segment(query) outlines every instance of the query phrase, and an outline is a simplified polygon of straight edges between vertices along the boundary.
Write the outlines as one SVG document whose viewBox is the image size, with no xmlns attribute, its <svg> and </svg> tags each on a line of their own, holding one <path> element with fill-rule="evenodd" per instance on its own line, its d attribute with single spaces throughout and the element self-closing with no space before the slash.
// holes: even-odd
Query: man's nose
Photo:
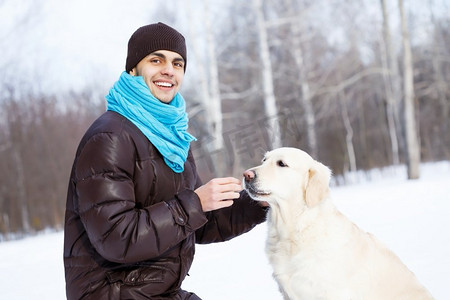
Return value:
<svg viewBox="0 0 450 300">
<path fill-rule="evenodd" d="M 243 174 L 244 177 L 246 182 L 250 182 L 251 181 L 256 177 L 256 173 L 252 170 L 246 170 Z"/>
<path fill-rule="evenodd" d="M 161 73 L 167 75 L 171 75 L 169 76 L 173 75 L 174 68 L 172 64 L 170 63 L 166 63 L 168 64 L 165 64 L 161 71 Z"/>
</svg>

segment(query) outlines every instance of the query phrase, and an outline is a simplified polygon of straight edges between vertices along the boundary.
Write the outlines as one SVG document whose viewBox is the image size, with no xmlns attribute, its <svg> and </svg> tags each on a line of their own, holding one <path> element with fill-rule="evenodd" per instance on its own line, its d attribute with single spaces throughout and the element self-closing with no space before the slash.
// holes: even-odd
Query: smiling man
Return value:
<svg viewBox="0 0 450 300">
<path fill-rule="evenodd" d="M 179 92 L 185 75 L 187 61 L 185 39 L 178 31 L 162 23 L 157 23 L 141 27 L 130 37 L 125 70 L 106 96 L 108 109 L 89 128 L 80 142 L 73 165 L 69 184 L 66 208 L 64 245 L 64 258 L 67 299 L 183 299 L 199 300 L 198 295 L 181 290 L 181 285 L 193 261 L 195 243 L 207 243 L 225 241 L 246 232 L 265 220 L 267 208 L 250 199 L 247 193 L 243 192 L 239 179 L 231 177 L 213 179 L 202 186 L 190 148 L 190 143 L 196 139 L 187 132 L 188 122 L 184 99 Z"/>
</svg>

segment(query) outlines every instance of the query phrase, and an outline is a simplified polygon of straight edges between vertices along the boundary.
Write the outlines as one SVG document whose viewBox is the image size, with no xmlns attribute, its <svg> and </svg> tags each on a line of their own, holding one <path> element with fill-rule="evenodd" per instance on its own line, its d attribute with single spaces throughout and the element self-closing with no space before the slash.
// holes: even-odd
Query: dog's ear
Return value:
<svg viewBox="0 0 450 300">
<path fill-rule="evenodd" d="M 314 166 L 309 169 L 308 176 L 308 180 L 305 191 L 305 200 L 308 207 L 312 207 L 328 196 L 329 192 L 329 183 L 331 175 L 330 169 L 324 165 L 318 162 L 315 162 Z"/>
</svg>

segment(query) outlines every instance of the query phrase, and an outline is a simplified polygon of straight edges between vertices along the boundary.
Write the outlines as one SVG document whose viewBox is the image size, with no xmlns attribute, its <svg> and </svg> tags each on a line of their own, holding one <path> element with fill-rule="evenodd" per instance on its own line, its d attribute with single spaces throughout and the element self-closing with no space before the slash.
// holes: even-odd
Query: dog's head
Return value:
<svg viewBox="0 0 450 300">
<path fill-rule="evenodd" d="M 265 201 L 271 205 L 282 205 L 283 203 L 301 200 L 307 207 L 312 207 L 328 196 L 331 173 L 330 169 L 315 160 L 304 151 L 294 148 L 279 148 L 266 153 L 261 165 L 250 169 L 244 172 L 243 184 L 249 195 L 254 199 L 258 201 Z"/>
</svg>

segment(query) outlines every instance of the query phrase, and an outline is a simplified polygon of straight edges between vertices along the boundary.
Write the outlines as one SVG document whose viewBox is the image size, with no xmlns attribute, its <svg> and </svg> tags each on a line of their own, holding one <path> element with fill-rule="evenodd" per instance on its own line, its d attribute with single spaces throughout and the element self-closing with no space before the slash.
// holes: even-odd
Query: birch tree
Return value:
<svg viewBox="0 0 450 300">
<path fill-rule="evenodd" d="M 417 127 L 415 117 L 413 70 L 412 54 L 404 9 L 403 0 L 398 0 L 399 11 L 400 15 L 402 34 L 403 56 L 403 71 L 404 77 L 403 82 L 404 100 L 403 98 L 404 110 L 404 123 L 406 139 L 407 165 L 408 175 L 408 179 L 415 179 L 419 178 L 420 174 L 419 166 L 420 162 L 420 145 L 418 139 Z"/>
<path fill-rule="evenodd" d="M 14 168 L 15 169 L 9 171 L 11 175 L 16 177 L 14 186 L 9 187 L 14 190 L 16 195 L 14 202 L 9 205 L 18 207 L 18 215 L 12 215 L 11 218 L 18 217 L 21 221 L 20 231 L 25 232 L 30 232 L 31 227 L 30 224 L 30 217 L 28 205 L 28 201 L 26 191 L 26 176 L 24 159 L 23 154 L 24 152 L 22 147 L 24 146 L 23 141 L 24 129 L 23 112 L 18 107 L 18 103 L 12 101 L 4 107 L 7 112 L 7 126 L 9 129 L 9 136 L 10 140 L 8 144 L 9 148 L 5 153 L 10 153 Z"/>
<path fill-rule="evenodd" d="M 341 116 L 343 121 L 346 133 L 346 139 L 345 137 L 347 152 L 349 162 L 350 171 L 353 175 L 357 171 L 356 158 L 355 152 L 353 144 L 353 136 L 354 132 L 350 121 L 349 114 L 347 108 L 347 101 L 346 96 L 343 90 L 338 92 L 338 96 L 339 104 L 341 112 Z"/>
<path fill-rule="evenodd" d="M 301 90 L 301 95 L 299 98 L 304 109 L 306 124 L 307 139 L 310 153 L 311 153 L 312 157 L 318 157 L 318 148 L 316 128 L 316 119 L 312 103 L 312 99 L 313 95 L 308 80 L 308 76 L 306 72 L 307 69 L 305 65 L 301 42 L 302 35 L 303 17 L 298 16 L 292 19 L 291 25 L 292 37 L 291 35 L 292 44 L 292 53 L 295 63 L 297 73 L 297 77 Z M 299 10 L 295 5 L 294 1 L 289 1 L 290 11 L 298 12 Z"/>
<path fill-rule="evenodd" d="M 383 37 L 382 41 L 383 47 L 381 47 L 381 59 L 383 67 L 389 70 L 389 72 L 383 72 L 383 78 L 385 87 L 386 99 L 386 111 L 389 133 L 391 143 L 392 161 L 394 165 L 398 165 L 400 161 L 399 156 L 398 133 L 397 124 L 400 124 L 398 116 L 399 99 L 401 98 L 401 92 L 400 88 L 398 64 L 392 42 L 390 30 L 390 24 L 386 6 L 386 0 L 380 0 L 383 19 Z"/>
<path fill-rule="evenodd" d="M 432 3 L 430 0 L 430 16 L 431 22 L 434 28 L 434 33 L 432 41 L 432 58 L 431 56 L 434 79 L 434 84 L 437 94 L 438 99 L 441 106 L 442 133 L 445 134 L 449 129 L 448 121 L 450 118 L 450 103 L 449 98 L 447 94 L 447 88 L 448 86 L 445 74 L 445 65 L 442 58 L 446 56 L 441 53 L 442 52 L 438 41 L 444 41 L 440 28 L 439 30 L 433 10 L 431 9 Z M 447 151 L 450 151 L 450 149 L 447 148 Z"/>
<path fill-rule="evenodd" d="M 215 150 L 223 148 L 223 140 L 222 133 L 223 129 L 222 118 L 222 114 L 221 99 L 219 85 L 219 73 L 217 63 L 217 59 L 216 55 L 215 46 L 214 36 L 210 20 L 209 1 L 207 0 L 203 0 L 205 15 L 205 25 L 207 46 L 209 61 L 208 65 L 209 67 L 209 81 L 208 79 L 210 90 L 210 110 L 212 121 L 212 125 L 213 135 L 215 139 L 214 146 Z"/>
<path fill-rule="evenodd" d="M 272 148 L 282 147 L 280 126 L 278 118 L 278 110 L 276 104 L 276 98 L 274 92 L 274 88 L 270 55 L 267 30 L 265 22 L 262 0 L 253 0 L 253 5 L 256 16 L 256 29 L 258 33 L 259 45 L 259 52 L 262 69 L 261 69 L 263 81 L 262 81 L 264 96 L 264 102 L 265 114 L 268 120 L 272 120 L 272 132 L 268 133 Z"/>
<path fill-rule="evenodd" d="M 189 24 L 189 34 L 196 63 L 196 74 L 200 84 L 200 95 L 202 106 L 205 110 L 204 118 L 206 122 L 205 126 L 207 134 L 212 138 L 211 142 L 207 141 L 206 146 L 207 150 L 210 154 L 215 153 L 220 156 L 224 156 L 223 123 L 222 114 L 222 102 L 219 83 L 219 72 L 218 68 L 213 27 L 210 20 L 211 14 L 209 7 L 209 0 L 202 0 L 203 8 L 203 17 L 204 25 L 201 29 L 205 30 L 206 36 L 206 55 L 201 56 L 201 47 L 194 29 L 198 27 L 195 23 L 196 18 L 193 16 L 191 8 L 191 0 L 185 1 Z M 224 157 L 215 159 L 215 164 L 210 166 L 219 173 L 223 173 L 226 167 Z"/>
<path fill-rule="evenodd" d="M 204 29 L 206 32 L 206 40 L 207 56 L 201 56 L 201 52 L 198 40 L 194 31 L 197 26 L 194 23 L 195 19 L 192 14 L 191 5 L 191 0 L 186 1 L 186 10 L 188 15 L 189 25 L 189 34 L 191 38 L 193 52 L 197 66 L 196 67 L 196 73 L 200 86 L 201 101 L 206 111 L 205 118 L 207 122 L 206 126 L 214 139 L 211 151 L 219 150 L 223 147 L 222 124 L 222 116 L 221 99 L 219 85 L 219 74 L 218 70 L 213 29 L 210 21 L 209 0 L 202 0 L 204 8 L 203 18 L 204 22 Z"/>
<path fill-rule="evenodd" d="M 191 9 L 192 5 L 191 0 L 186 0 L 185 5 L 188 23 L 188 33 L 192 51 L 196 64 L 196 79 L 198 83 L 198 89 L 200 96 L 200 102 L 202 103 L 202 107 L 208 112 L 205 115 L 206 125 L 205 127 L 210 131 L 211 126 L 212 122 L 211 119 L 211 115 L 209 111 L 210 107 L 208 101 L 210 97 L 206 72 L 205 60 L 201 57 L 200 48 L 197 37 L 197 32 L 193 29 L 198 28 L 194 22 L 196 18 L 194 16 Z"/>
</svg>

